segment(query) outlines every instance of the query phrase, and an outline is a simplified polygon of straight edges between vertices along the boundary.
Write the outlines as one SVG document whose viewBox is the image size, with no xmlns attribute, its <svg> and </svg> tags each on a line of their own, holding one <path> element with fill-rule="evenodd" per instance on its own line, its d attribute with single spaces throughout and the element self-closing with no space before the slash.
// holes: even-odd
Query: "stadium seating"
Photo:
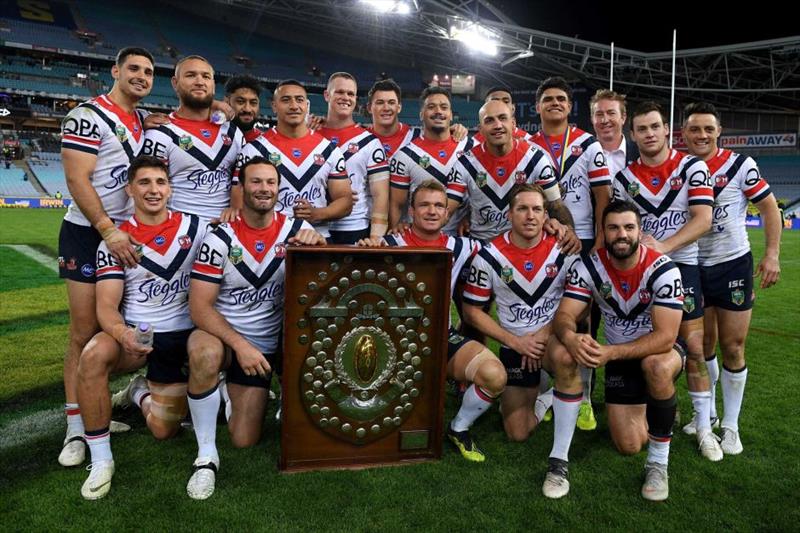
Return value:
<svg viewBox="0 0 800 533">
<path fill-rule="evenodd" d="M 800 157 L 796 156 L 760 156 L 756 158 L 761 173 L 768 182 L 776 198 L 793 203 L 800 200 Z"/>
<path fill-rule="evenodd" d="M 19 168 L 13 167 L 7 169 L 0 167 L 0 196 L 17 197 L 39 197 L 43 195 L 34 188 L 30 181 L 24 180 L 25 172 Z"/>
<path fill-rule="evenodd" d="M 68 190 L 59 154 L 58 160 L 43 160 L 38 162 L 30 161 L 30 167 L 39 182 L 45 190 L 50 196 L 54 195 L 57 191 L 61 191 L 65 198 L 71 197 Z"/>
</svg>

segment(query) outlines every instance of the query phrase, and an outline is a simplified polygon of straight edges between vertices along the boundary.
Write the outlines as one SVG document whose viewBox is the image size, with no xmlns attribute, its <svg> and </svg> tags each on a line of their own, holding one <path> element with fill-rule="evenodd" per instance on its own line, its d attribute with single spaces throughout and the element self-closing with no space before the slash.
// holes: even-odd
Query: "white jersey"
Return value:
<svg viewBox="0 0 800 533">
<path fill-rule="evenodd" d="M 689 206 L 713 205 L 713 194 L 707 164 L 698 158 L 684 154 L 675 150 L 671 150 L 668 157 L 661 165 L 654 167 L 647 166 L 639 159 L 617 174 L 614 180 L 614 197 L 631 201 L 638 206 L 642 220 L 642 231 L 653 236 L 657 240 L 662 241 L 672 236 L 688 223 L 690 218 Z M 697 265 L 698 246 L 696 241 L 668 254 L 674 262 L 689 265 Z"/>
<path fill-rule="evenodd" d="M 350 214 L 339 220 L 331 221 L 329 229 L 337 231 L 358 231 L 370 228 L 372 208 L 371 184 L 389 180 L 389 165 L 382 144 L 376 137 L 358 124 L 339 129 L 321 128 L 316 132 L 330 141 L 342 151 L 344 157 L 346 169 L 351 182 L 351 186 L 358 194 L 358 199 L 353 206 Z"/>
<path fill-rule="evenodd" d="M 485 144 L 475 146 L 460 157 L 454 166 L 448 179 L 447 193 L 449 198 L 461 203 L 468 202 L 470 211 L 470 234 L 474 237 L 486 242 L 511 228 L 507 215 L 509 204 L 509 194 L 515 185 L 525 183 L 538 184 L 544 189 L 547 201 L 559 200 L 560 194 L 557 181 L 550 158 L 542 150 L 523 141 L 514 141 L 514 147 L 506 156 L 494 157 L 486 148 Z"/>
<path fill-rule="evenodd" d="M 711 230 L 698 239 L 699 261 L 700 266 L 711 266 L 737 258 L 747 253 L 751 249 L 746 229 L 746 217 L 748 201 L 756 203 L 772 194 L 768 183 L 763 179 L 753 158 L 726 150 L 720 149 L 714 157 L 707 162 L 713 187 L 714 197 L 713 219 Z"/>
<path fill-rule="evenodd" d="M 625 271 L 616 270 L 609 260 L 607 250 L 601 249 L 590 255 L 583 255 L 575 261 L 569 271 L 564 296 L 589 303 L 592 298 L 597 302 L 604 317 L 605 336 L 609 344 L 622 344 L 631 342 L 653 331 L 651 314 L 652 306 L 661 306 L 682 311 L 684 298 L 679 268 L 668 257 L 640 244 L 640 260 L 636 267 Z"/>
<path fill-rule="evenodd" d="M 426 180 L 435 179 L 446 187 L 448 182 L 448 177 L 459 157 L 472 148 L 473 144 L 471 139 L 464 139 L 458 143 L 450 137 L 444 141 L 433 141 L 421 137 L 417 137 L 396 152 L 390 161 L 391 177 L 391 188 L 408 192 L 408 202 L 418 186 Z M 459 223 L 468 213 L 468 205 L 463 201 L 458 210 L 449 218 L 442 231 L 449 235 L 456 235 Z"/>
<path fill-rule="evenodd" d="M 197 215 L 206 220 L 219 217 L 224 209 L 230 207 L 230 194 L 234 166 L 244 143 L 243 133 L 232 123 L 228 122 L 218 125 L 208 121 L 198 121 L 181 118 L 172 112 L 169 123 L 146 131 L 142 154 L 155 156 L 167 163 L 172 186 L 171 209 Z"/>
<path fill-rule="evenodd" d="M 593 136 L 572 125 L 563 136 L 548 136 L 540 131 L 534 135 L 531 142 L 542 148 L 550 155 L 558 175 L 564 203 L 572 215 L 575 225 L 576 235 L 581 239 L 595 239 L 595 227 L 592 197 L 592 190 L 596 187 L 607 187 L 611 185 L 611 178 L 608 168 L 606 158 L 601 145 Z"/>
<path fill-rule="evenodd" d="M 510 241 L 510 231 L 493 239 L 491 243 L 483 248 L 472 261 L 468 280 L 463 293 L 465 303 L 477 306 L 483 306 L 490 302 L 493 293 L 496 299 L 498 319 L 502 328 L 517 336 L 537 332 L 553 320 L 562 296 L 568 267 L 565 263 L 567 257 L 558 249 L 556 238 L 544 234 L 540 243 L 530 249 L 521 249 Z"/>
<path fill-rule="evenodd" d="M 241 217 L 228 224 L 221 224 L 206 233 L 192 269 L 191 278 L 221 285 L 215 307 L 238 333 L 263 353 L 276 353 L 280 348 L 278 343 L 282 330 L 284 295 L 286 241 L 302 229 L 312 229 L 309 223 L 299 219 L 288 218 L 275 211 L 272 224 L 268 228 L 258 229 L 249 227 Z"/>
<path fill-rule="evenodd" d="M 416 235 L 410 227 L 400 235 L 384 235 L 383 240 L 390 246 L 418 247 L 427 248 L 445 248 L 453 252 L 453 260 L 450 279 L 451 284 L 450 291 L 451 296 L 454 295 L 456 285 L 464 268 L 468 265 L 471 258 L 477 254 L 481 247 L 480 241 L 466 237 L 455 237 L 441 233 L 437 239 L 432 241 L 425 240 Z"/>
<path fill-rule="evenodd" d="M 109 251 L 105 242 L 101 242 L 97 252 L 97 284 L 109 280 L 124 280 L 124 291 L 121 307 L 121 313 L 126 323 L 134 326 L 143 322 L 150 323 L 156 333 L 183 331 L 193 327 L 188 308 L 188 290 L 193 261 L 205 230 L 196 216 L 170 211 L 166 222 L 155 226 L 140 224 L 134 216 L 120 226 L 141 244 L 136 250 L 141 262 L 134 268 L 124 267 Z"/>
<path fill-rule="evenodd" d="M 128 113 L 116 104 L 105 94 L 79 105 L 70 111 L 62 122 L 62 150 L 75 150 L 97 156 L 96 165 L 90 177 L 90 181 L 98 196 L 107 215 L 117 223 L 124 221 L 132 214 L 133 205 L 124 189 L 127 182 L 127 171 L 131 161 L 138 155 L 144 140 L 143 120 L 147 115 L 146 111 L 136 109 L 133 113 Z M 91 226 L 90 222 L 78 207 L 77 202 L 73 201 L 69 207 L 65 216 L 66 221 L 83 226 Z"/>
<path fill-rule="evenodd" d="M 304 198 L 316 208 L 327 206 L 328 181 L 336 179 L 348 179 L 344 158 L 340 150 L 324 137 L 309 131 L 307 135 L 299 138 L 289 138 L 273 128 L 260 137 L 245 146 L 237 164 L 236 176 L 238 180 L 238 168 L 252 158 L 258 156 L 266 158 L 278 168 L 280 179 L 278 198 L 274 210 L 292 218 L 295 203 L 300 198 Z M 327 221 L 316 225 L 315 229 L 325 237 L 329 237 L 329 226 Z"/>
<path fill-rule="evenodd" d="M 369 132 L 373 134 L 382 143 L 387 159 L 389 159 L 401 148 L 421 135 L 422 131 L 419 127 L 411 127 L 403 123 L 399 123 L 399 127 L 395 134 L 388 136 L 383 136 L 376 132 L 374 127 L 367 128 Z"/>
</svg>

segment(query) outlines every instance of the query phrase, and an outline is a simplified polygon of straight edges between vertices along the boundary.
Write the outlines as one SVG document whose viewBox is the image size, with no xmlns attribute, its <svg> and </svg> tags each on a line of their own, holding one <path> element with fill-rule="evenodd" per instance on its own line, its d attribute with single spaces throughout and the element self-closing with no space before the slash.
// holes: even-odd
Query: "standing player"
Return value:
<svg viewBox="0 0 800 533">
<path fill-rule="evenodd" d="M 548 347 L 544 365 L 555 377 L 554 403 L 554 442 L 542 491 L 547 498 L 561 498 L 569 492 L 568 469 L 568 454 L 575 427 L 582 395 L 578 365 L 590 368 L 605 366 L 609 429 L 616 447 L 624 454 L 636 454 L 649 439 L 645 479 L 641 493 L 645 499 L 657 501 L 668 498 L 668 457 L 676 406 L 674 381 L 682 369 L 683 350 L 675 343 L 681 319 L 682 297 L 680 272 L 667 256 L 640 244 L 641 222 L 637 206 L 629 202 L 615 201 L 607 206 L 601 218 L 604 229 L 604 248 L 583 256 L 570 267 L 564 294 L 553 324 L 554 335 Z M 601 345 L 589 335 L 576 332 L 581 315 L 587 313 L 592 297 L 599 303 L 604 319 L 607 345 Z"/>
<path fill-rule="evenodd" d="M 554 163 L 565 205 L 571 213 L 575 223 L 575 231 L 582 244 L 582 252 L 587 253 L 593 249 L 602 247 L 602 232 L 599 226 L 600 217 L 611 196 L 611 179 L 602 147 L 591 135 L 569 124 L 569 115 L 573 106 L 572 90 L 563 78 L 553 77 L 545 80 L 537 87 L 536 100 L 536 110 L 541 118 L 541 131 L 533 136 L 532 142 L 548 152 Z M 584 430 L 594 430 L 597 426 L 591 403 L 591 392 L 592 372 L 588 369 L 582 369 L 582 380 L 584 384 L 584 395 L 577 427 Z"/>
<path fill-rule="evenodd" d="M 689 392 L 697 417 L 697 438 L 701 454 L 712 461 L 722 460 L 722 451 L 710 425 L 710 381 L 703 355 L 703 313 L 697 239 L 708 230 L 711 225 L 713 197 L 708 168 L 703 160 L 670 149 L 667 144 L 669 129 L 662 108 L 653 102 L 644 102 L 637 107 L 632 116 L 632 135 L 640 150 L 641 158 L 616 175 L 614 180 L 615 196 L 632 202 L 638 206 L 642 220 L 643 243 L 660 253 L 667 254 L 680 270 L 684 297 L 684 314 L 679 336 L 687 343 L 687 380 Z"/>
<path fill-rule="evenodd" d="M 421 183 L 434 178 L 446 187 L 448 177 L 457 159 L 473 146 L 471 140 L 466 138 L 457 143 L 450 134 L 450 126 L 452 119 L 452 110 L 449 92 L 437 87 L 431 87 L 424 90 L 420 98 L 421 104 L 420 117 L 424 128 L 423 135 L 414 139 L 396 152 L 391 161 L 390 227 L 396 228 L 407 208 L 408 198 Z M 448 219 L 443 229 L 446 234 L 455 236 L 460 220 L 466 215 L 466 204 L 462 204 L 462 208 Z"/>
<path fill-rule="evenodd" d="M 525 183 L 535 183 L 540 185 L 544 191 L 550 216 L 566 225 L 573 226 L 572 217 L 562 203 L 556 176 L 550 160 L 543 151 L 513 137 L 513 115 L 508 105 L 498 101 L 489 101 L 479 111 L 480 130 L 487 141 L 474 147 L 459 158 L 448 178 L 448 210 L 452 215 L 461 203 L 468 202 L 470 210 L 470 233 L 472 237 L 487 242 L 510 228 L 510 219 L 507 214 L 509 207 L 509 196 L 514 186 Z"/>
<path fill-rule="evenodd" d="M 243 132 L 245 142 L 252 142 L 263 133 L 255 125 L 258 119 L 260 110 L 260 96 L 262 88 L 260 83 L 257 79 L 247 75 L 242 75 L 229 78 L 225 85 L 225 102 L 233 108 L 235 117 L 231 122 Z"/>
<path fill-rule="evenodd" d="M 189 339 L 190 372 L 188 390 L 189 404 L 199 449 L 187 490 L 192 499 L 206 499 L 213 494 L 219 457 L 216 447 L 216 423 L 220 402 L 219 371 L 227 368 L 226 382 L 232 408 L 228 424 L 233 446 L 248 447 L 255 445 L 260 438 L 272 372 L 279 363 L 284 297 L 284 259 L 287 244 L 324 244 L 326 240 L 305 221 L 286 217 L 275 209 L 279 194 L 280 175 L 274 165 L 264 158 L 254 157 L 240 167 L 239 182 L 243 190 L 243 208 L 240 217 L 228 224 L 222 224 L 206 234 L 195 262 L 191 277 L 189 304 L 192 318 L 197 327 Z"/>
<path fill-rule="evenodd" d="M 530 142 L 532 137 L 528 132 L 516 126 L 516 110 L 510 90 L 501 86 L 495 86 L 488 90 L 485 97 L 485 102 L 494 101 L 499 101 L 505 103 L 511 108 L 514 119 L 514 128 L 512 134 L 514 138 Z M 477 144 L 484 142 L 485 138 L 481 132 L 477 132 L 472 138 L 474 143 Z"/>
<path fill-rule="evenodd" d="M 357 193 L 358 200 L 354 204 L 350 214 L 330 224 L 331 243 L 336 244 L 355 244 L 358 240 L 369 237 L 380 237 L 386 233 L 388 221 L 389 185 L 389 165 L 381 142 L 374 135 L 353 121 L 353 114 L 357 104 L 357 83 L 353 76 L 344 72 L 337 72 L 330 76 L 324 96 L 328 104 L 328 113 L 324 127 L 316 131 L 342 150 L 352 189 Z"/>
<path fill-rule="evenodd" d="M 722 383 L 724 414 L 721 426 L 721 449 L 726 454 L 739 454 L 743 449 L 737 428 L 747 376 L 744 348 L 753 306 L 753 262 L 745 222 L 748 201 L 753 202 L 761 215 L 765 230 L 765 253 L 755 272 L 761 276 L 761 288 L 768 288 L 778 281 L 780 273 L 779 255 L 782 226 L 778 205 L 767 183 L 762 177 L 752 158 L 717 147 L 721 129 L 719 114 L 711 104 L 698 103 L 687 106 L 684 113 L 683 137 L 691 154 L 704 160 L 708 165 L 714 190 L 715 203 L 711 231 L 698 239 L 700 272 L 704 306 L 704 352 L 711 383 L 711 423 L 716 422 L 715 387 L 720 374 L 714 350 L 718 337 L 723 358 Z M 694 418 L 683 430 L 690 434 L 696 431 Z"/>
<path fill-rule="evenodd" d="M 309 104 L 306 90 L 300 82 L 293 80 L 284 80 L 278 84 L 273 94 L 272 109 L 277 118 L 277 126 L 246 145 L 237 165 L 241 166 L 253 157 L 263 157 L 276 166 L 282 178 L 275 209 L 278 213 L 306 220 L 324 236 L 329 237 L 329 222 L 343 217 L 350 213 L 352 206 L 350 183 L 347 175 L 344 158 L 340 150 L 328 140 L 308 128 L 306 121 Z"/>
<path fill-rule="evenodd" d="M 148 156 L 135 158 L 128 170 L 126 190 L 135 205 L 135 215 L 119 227 L 139 242 L 139 264 L 129 269 L 111 255 L 107 243 L 101 243 L 97 252 L 97 315 L 102 329 L 86 346 L 81 356 L 78 373 L 78 396 L 85 427 L 85 435 L 91 454 L 91 473 L 81 489 L 82 497 L 91 500 L 102 498 L 108 493 L 115 468 L 111 451 L 109 427 L 112 407 L 108 390 L 109 374 L 129 372 L 148 364 L 147 377 L 136 376 L 127 391 L 127 399 L 141 408 L 149 429 L 158 440 L 174 436 L 187 412 L 186 391 L 188 357 L 185 346 L 193 327 L 189 316 L 188 295 L 189 278 L 196 249 L 203 231 L 196 216 L 167 210 L 170 187 L 166 166 L 158 159 Z M 152 348 L 139 344 L 133 328 L 147 322 L 155 333 Z"/>
<path fill-rule="evenodd" d="M 180 102 L 178 110 L 170 115 L 170 123 L 147 131 L 142 149 L 142 154 L 156 156 L 168 165 L 173 193 L 170 202 L 170 209 L 197 215 L 205 221 L 220 218 L 225 221 L 236 215 L 241 205 L 241 190 L 231 188 L 233 170 L 244 142 L 243 133 L 231 122 L 225 122 L 221 125 L 211 122 L 210 117 L 215 90 L 214 69 L 202 56 L 190 55 L 177 62 L 172 83 Z"/>
<path fill-rule="evenodd" d="M 372 125 L 369 129 L 382 143 L 387 158 L 391 158 L 398 150 L 416 138 L 420 136 L 421 132 L 419 128 L 407 126 L 399 121 L 399 115 L 402 109 L 402 95 L 400 87 L 391 79 L 377 81 L 370 89 L 368 93 L 367 109 L 372 117 Z"/>
<path fill-rule="evenodd" d="M 145 113 L 136 109 L 137 103 L 151 92 L 154 72 L 153 59 L 149 52 L 140 48 L 123 48 L 118 54 L 111 72 L 115 82 L 109 93 L 79 105 L 69 113 L 62 123 L 62 156 L 66 180 L 73 199 L 62 224 L 59 239 L 59 276 L 66 279 L 70 317 L 69 340 L 64 363 L 65 410 L 67 418 L 67 432 L 58 462 L 64 466 L 76 466 L 85 460 L 84 428 L 78 404 L 77 387 L 77 373 L 80 354 L 86 344 L 99 329 L 95 307 L 95 258 L 98 245 L 103 241 L 111 253 L 125 266 L 132 267 L 138 262 L 131 237 L 114 225 L 127 219 L 131 211 L 128 197 L 124 190 L 128 166 L 139 151 L 144 139 L 143 122 Z"/>
<path fill-rule="evenodd" d="M 623 127 L 627 119 L 625 96 L 609 90 L 600 89 L 592 97 L 590 101 L 590 118 L 595 132 L 596 138 L 601 145 L 607 161 L 610 175 L 612 179 L 619 172 L 638 159 L 639 151 L 635 143 L 624 136 Z"/>
<path fill-rule="evenodd" d="M 556 238 L 543 232 L 543 227 L 547 216 L 545 192 L 540 186 L 526 183 L 515 187 L 509 196 L 510 208 L 507 215 L 511 224 L 511 229 L 493 239 L 473 260 L 464 293 L 463 313 L 465 321 L 482 333 L 501 342 L 499 357 L 508 376 L 507 387 L 501 399 L 501 409 L 505 432 L 512 441 L 525 441 L 541 420 L 548 406 L 544 404 L 534 414 L 534 407 L 539 390 L 541 361 L 551 333 L 551 324 L 563 292 L 567 269 L 565 265 L 566 255 L 559 249 Z M 493 294 L 496 299 L 499 324 L 484 310 Z"/>
<path fill-rule="evenodd" d="M 473 439 L 469 430 L 473 424 L 491 405 L 494 400 L 503 393 L 506 382 L 506 374 L 500 361 L 483 345 L 473 340 L 465 339 L 451 325 L 449 333 L 447 376 L 458 381 L 473 383 L 464 392 L 461 407 L 448 426 L 447 436 L 466 460 L 484 462 L 485 456 Z M 381 240 L 360 241 L 358 245 L 379 245 L 447 248 L 453 252 L 453 262 L 451 270 L 451 297 L 455 290 L 461 272 L 480 247 L 479 243 L 466 237 L 448 236 L 441 231 L 447 220 L 447 200 L 445 188 L 436 178 L 421 182 L 411 194 L 411 204 L 408 209 L 412 225 L 400 234 L 386 236 Z"/>
</svg>

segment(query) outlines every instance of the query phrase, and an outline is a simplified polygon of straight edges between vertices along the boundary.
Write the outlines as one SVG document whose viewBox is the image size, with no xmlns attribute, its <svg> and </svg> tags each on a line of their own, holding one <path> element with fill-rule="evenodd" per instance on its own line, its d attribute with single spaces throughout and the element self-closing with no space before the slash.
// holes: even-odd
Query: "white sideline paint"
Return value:
<svg viewBox="0 0 800 533">
<path fill-rule="evenodd" d="M 58 273 L 58 268 L 57 263 L 54 258 L 42 253 L 28 245 L 22 245 L 4 244 L 0 246 L 10 248 L 24 255 L 45 267 L 57 273 Z"/>
<path fill-rule="evenodd" d="M 64 433 L 64 409 L 58 407 L 51 409 L 35 412 L 17 419 L 9 421 L 0 427 L 0 450 L 22 445 L 47 435 Z"/>
</svg>

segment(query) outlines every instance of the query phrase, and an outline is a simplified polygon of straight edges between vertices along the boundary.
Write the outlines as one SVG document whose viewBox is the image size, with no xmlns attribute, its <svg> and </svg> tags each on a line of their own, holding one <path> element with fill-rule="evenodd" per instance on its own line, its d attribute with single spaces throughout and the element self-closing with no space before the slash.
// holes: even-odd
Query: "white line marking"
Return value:
<svg viewBox="0 0 800 533">
<path fill-rule="evenodd" d="M 59 270 L 55 259 L 42 253 L 28 245 L 21 245 L 3 244 L 2 246 L 12 249 L 28 257 L 43 266 L 57 273 Z"/>
</svg>

